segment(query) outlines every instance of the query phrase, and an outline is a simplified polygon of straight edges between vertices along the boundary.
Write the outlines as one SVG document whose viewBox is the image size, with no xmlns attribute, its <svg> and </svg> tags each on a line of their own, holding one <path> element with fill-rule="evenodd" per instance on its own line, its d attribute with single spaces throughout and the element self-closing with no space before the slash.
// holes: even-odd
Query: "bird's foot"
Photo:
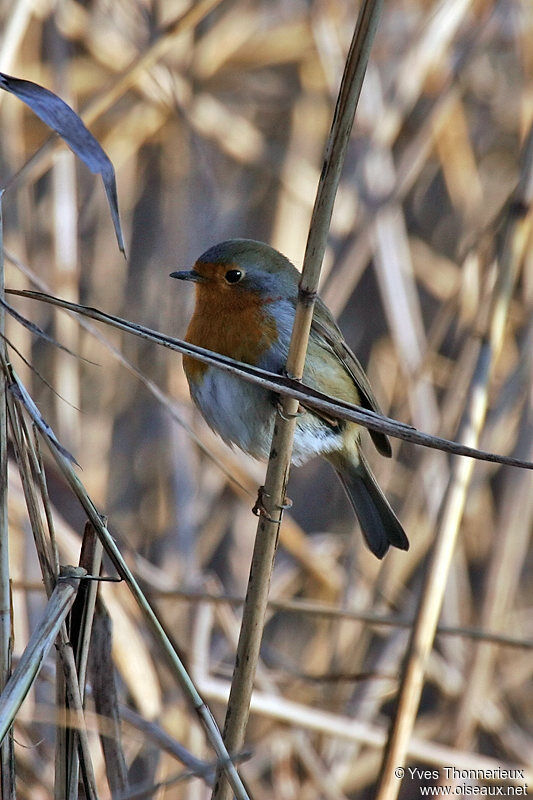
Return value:
<svg viewBox="0 0 533 800">
<path fill-rule="evenodd" d="M 278 399 L 276 406 L 278 413 L 285 421 L 289 421 L 293 419 L 301 417 L 302 415 L 306 413 L 304 408 L 299 404 L 296 412 L 287 414 L 284 410 L 282 402 Z"/>
<path fill-rule="evenodd" d="M 257 516 L 261 516 L 273 523 L 279 523 L 281 520 L 281 513 L 279 519 L 275 518 L 271 515 L 271 511 L 278 509 L 282 512 L 292 507 L 292 501 L 290 498 L 286 497 L 281 505 L 273 506 L 269 504 L 271 508 L 267 508 L 264 501 L 271 498 L 271 495 L 266 492 L 264 486 L 259 486 L 258 495 L 255 503 L 252 509 L 252 513 Z"/>
</svg>

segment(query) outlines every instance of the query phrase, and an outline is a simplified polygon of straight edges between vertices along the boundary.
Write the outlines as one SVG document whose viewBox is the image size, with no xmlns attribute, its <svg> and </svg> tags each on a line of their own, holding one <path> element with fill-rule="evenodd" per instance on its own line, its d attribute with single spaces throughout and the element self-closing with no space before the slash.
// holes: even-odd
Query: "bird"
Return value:
<svg viewBox="0 0 533 800">
<path fill-rule="evenodd" d="M 268 244 L 250 239 L 231 239 L 212 246 L 199 256 L 192 268 L 171 272 L 170 277 L 195 283 L 195 306 L 185 337 L 187 342 L 277 374 L 283 374 L 295 315 L 300 273 L 286 257 Z M 377 482 L 361 449 L 361 427 L 355 422 L 331 418 L 301 403 L 294 433 L 292 463 L 299 465 L 318 455 L 330 463 L 340 479 L 357 518 L 368 548 L 381 560 L 391 545 L 402 550 L 409 549 L 409 541 L 401 524 Z M 183 365 L 192 399 L 208 424 L 227 443 L 260 460 L 268 460 L 276 413 L 277 398 L 272 392 L 184 354 Z M 370 384 L 358 360 L 349 348 L 331 313 L 323 301 L 316 297 L 302 382 L 329 396 L 381 413 Z M 384 433 L 370 430 L 370 436 L 379 453 L 387 457 L 392 455 L 389 439 Z"/>
</svg>

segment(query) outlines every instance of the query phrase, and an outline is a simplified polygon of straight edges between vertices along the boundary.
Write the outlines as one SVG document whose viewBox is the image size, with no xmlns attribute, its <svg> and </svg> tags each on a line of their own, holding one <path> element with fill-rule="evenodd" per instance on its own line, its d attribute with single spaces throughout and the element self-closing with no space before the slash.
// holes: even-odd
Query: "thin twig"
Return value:
<svg viewBox="0 0 533 800">
<path fill-rule="evenodd" d="M 207 363 L 247 381 L 321 411 L 334 418 L 350 420 L 368 428 L 408 442 L 466 457 L 528 469 L 533 469 L 531 462 L 482 450 L 425 433 L 408 424 L 324 394 L 294 379 L 270 372 L 192 344 L 96 309 L 77 304 L 39 292 L 6 289 L 7 293 L 35 299 L 73 311 L 168 348 L 184 353 L 201 362 Z"/>
<path fill-rule="evenodd" d="M 35 629 L 23 653 L 0 698 L 0 741 L 4 738 L 10 727 L 21 704 L 32 685 L 47 654 L 54 642 L 75 598 L 80 578 L 85 572 L 79 568 L 65 568 L 65 573 L 54 589 L 41 620 Z"/>
<path fill-rule="evenodd" d="M 113 538 L 104 524 L 100 515 L 74 470 L 71 463 L 60 451 L 51 439 L 43 434 L 57 465 L 87 514 L 116 570 L 128 586 L 163 652 L 170 668 L 180 684 L 185 695 L 197 714 L 203 726 L 209 741 L 226 773 L 238 800 L 249 800 L 248 795 L 224 744 L 213 716 L 200 695 L 157 617 L 144 595 L 132 573 L 123 558 Z"/>
<path fill-rule="evenodd" d="M 74 659 L 81 704 L 84 705 L 87 663 L 93 620 L 94 611 L 99 584 L 97 581 L 82 581 L 74 604 L 70 613 L 69 637 Z M 100 571 L 103 550 L 102 545 L 91 523 L 87 522 L 85 526 L 79 562 L 79 566 L 87 571 L 88 575 L 99 575 Z M 68 763 L 70 767 L 68 774 L 69 793 L 77 794 L 78 782 L 78 763 L 76 747 L 78 736 L 77 730 L 70 728 L 68 739 L 69 744 Z"/>
<path fill-rule="evenodd" d="M 12 630 L 9 554 L 8 501 L 7 404 L 7 377 L 3 372 L 0 381 L 0 694 L 4 690 L 11 674 Z M 15 784 L 13 738 L 11 730 L 0 748 L 0 788 L 2 800 L 11 800 L 15 795 Z M 2 192 L 0 192 L 0 299 L 4 299 L 3 217 L 2 212 Z M 5 312 L 3 307 L 0 307 L 0 348 L 2 355 L 6 357 L 5 332 Z"/>
<path fill-rule="evenodd" d="M 504 626 L 505 615 L 519 586 L 519 577 L 527 555 L 531 532 L 531 519 L 533 511 L 533 494 L 530 474 L 524 473 L 517 476 L 508 471 L 505 475 L 501 511 L 498 516 L 499 533 L 495 540 L 490 565 L 485 578 L 484 596 L 479 614 L 480 623 L 483 628 L 488 627 L 497 629 Z M 495 643 L 489 639 L 485 641 L 479 640 L 470 653 L 470 677 L 458 707 L 456 717 L 456 746 L 469 747 L 491 684 L 491 672 L 496 652 Z M 517 454 L 529 456 L 533 453 L 533 396 L 524 406 L 522 421 L 516 447 Z M 533 366 L 533 351 L 528 353 L 531 366 Z"/>
<path fill-rule="evenodd" d="M 45 538 L 44 527 L 29 463 L 31 462 L 35 470 L 37 466 L 37 455 L 33 449 L 33 439 L 30 435 L 21 411 L 12 395 L 8 394 L 7 401 L 14 448 L 30 521 L 47 596 L 52 597 L 58 575 L 54 571 L 51 547 Z M 74 656 L 65 624 L 61 624 L 56 645 L 61 666 L 61 676 L 58 676 L 58 699 L 65 689 L 68 706 L 76 720 L 76 732 L 73 739 L 79 743 L 84 777 L 88 795 L 93 800 L 98 797 L 83 713 L 83 705 Z M 70 752 L 64 746 L 68 740 L 61 735 L 59 739 L 61 750 L 65 756 L 66 768 L 61 767 L 59 773 L 61 782 L 57 782 L 56 789 L 63 792 L 63 797 L 74 797 L 74 790 L 63 790 L 73 763 L 77 765 L 77 757 L 72 758 L 72 747 Z M 8 366 L 4 361 L 2 364 L 5 375 L 9 375 Z M 80 574 L 86 574 L 86 570 L 82 569 Z M 77 778 L 75 791 L 77 795 Z M 63 698 L 61 707 L 65 704 Z"/>
<path fill-rule="evenodd" d="M 106 720 L 106 730 L 99 729 L 100 741 L 105 762 L 107 778 L 112 797 L 116 798 L 126 793 L 128 789 L 128 767 L 122 743 L 121 718 L 119 708 L 112 651 L 112 625 L 110 616 L 101 599 L 96 605 L 92 628 L 89 668 L 94 708 L 99 717 Z M 100 539 L 93 533 L 96 542 L 101 546 Z"/>
<path fill-rule="evenodd" d="M 473 469 L 473 461 L 457 460 L 454 464 L 451 480 L 442 518 L 430 559 L 418 604 L 416 618 L 409 645 L 395 712 L 385 752 L 376 796 L 376 800 L 395 800 L 402 785 L 397 773 L 404 765 L 423 687 L 425 668 L 434 637 L 463 510 Z M 502 347 L 506 321 L 513 290 L 531 230 L 531 203 L 533 199 L 531 180 L 533 169 L 533 126 L 523 148 L 521 181 L 508 208 L 500 252 L 498 280 L 494 290 L 488 324 L 487 336 L 482 341 L 459 438 L 474 446 L 477 442 L 485 420 L 488 403 L 488 386 L 492 367 Z"/>
<path fill-rule="evenodd" d="M 340 608 L 317 601 L 296 598 L 289 600 L 268 599 L 268 607 L 274 611 L 280 611 L 302 615 L 321 617 L 334 620 L 351 620 L 355 622 L 363 621 L 373 626 L 386 627 L 412 628 L 414 619 L 382 614 L 378 612 Z M 528 650 L 533 649 L 533 638 L 521 638 L 481 628 L 452 626 L 439 624 L 436 631 L 439 635 L 461 637 L 502 646 Z M 236 595 L 218 594 L 207 592 L 153 588 L 146 592 L 149 599 L 170 599 L 190 603 L 205 602 L 217 605 L 225 604 L 236 607 L 244 604 L 245 599 Z M 23 585 L 27 589 L 32 589 L 31 585 Z M 13 588 L 18 588 L 19 584 L 15 583 Z"/>
<path fill-rule="evenodd" d="M 266 611 L 271 577 L 285 500 L 285 491 L 289 474 L 298 403 L 294 398 L 284 397 L 275 424 L 264 488 L 259 501 L 260 515 L 256 536 L 231 688 L 225 721 L 224 740 L 230 753 L 238 752 L 243 746 Z M 383 0 L 366 0 L 361 8 L 345 67 L 326 149 L 324 165 L 318 188 L 310 226 L 286 367 L 286 374 L 298 381 L 302 378 L 318 283 L 335 199 L 356 109 Z M 213 793 L 214 800 L 229 800 L 230 788 L 219 770 Z"/>
</svg>

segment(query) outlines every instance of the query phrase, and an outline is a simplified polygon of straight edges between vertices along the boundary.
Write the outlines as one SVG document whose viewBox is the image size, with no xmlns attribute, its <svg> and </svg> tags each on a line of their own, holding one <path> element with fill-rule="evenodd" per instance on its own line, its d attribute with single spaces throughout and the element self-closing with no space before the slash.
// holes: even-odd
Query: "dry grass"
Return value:
<svg viewBox="0 0 533 800">
<path fill-rule="evenodd" d="M 115 165 L 128 262 L 119 254 L 101 185 L 54 141 L 16 178 L 3 198 L 6 286 L 40 288 L 182 337 L 193 298 L 166 276 L 218 240 L 240 235 L 270 241 L 301 266 L 327 131 L 356 15 L 352 2 L 203 2 L 182 18 L 184 2 L 32 4 L 16 0 L 2 7 L 0 70 L 44 84 L 87 114 L 86 120 Z M 519 159 L 533 121 L 533 11 L 528 0 L 421 2 L 386 2 L 336 201 L 321 291 L 365 365 L 386 413 L 428 432 L 477 443 L 485 449 L 533 460 L 531 179 L 518 204 L 509 202 L 525 171 Z M 444 767 L 479 769 L 513 766 L 529 769 L 533 758 L 532 561 L 528 551 L 533 515 L 532 473 L 493 464 L 465 462 L 402 442 L 391 464 L 368 453 L 411 538 L 410 552 L 389 554 L 382 565 L 365 551 L 336 477 L 317 461 L 293 472 L 288 491 L 294 507 L 285 515 L 241 770 L 251 797 L 307 800 L 373 797 L 409 637 L 436 538 L 448 541 L 439 634 L 428 639 L 417 719 L 403 746 L 410 768 L 438 770 L 438 779 L 406 776 L 400 797 L 417 797 L 420 784 L 446 782 Z M 249 511 L 265 468 L 220 443 L 191 409 L 179 355 L 31 301 L 16 299 L 16 309 L 91 362 L 79 361 L 37 338 L 10 318 L 6 336 L 62 396 L 55 395 L 11 349 L 9 357 L 47 421 L 83 467 L 78 474 L 164 624 L 164 628 L 219 723 L 223 721 L 238 633 L 256 521 Z M 99 798 L 142 790 L 161 798 L 204 799 L 215 770 L 212 750 L 125 584 L 102 583 L 92 646 L 100 661 L 89 664 L 81 773 L 90 762 Z M 35 448 L 31 431 L 19 429 L 30 460 L 18 471 L 10 444 L 8 511 L 16 664 L 47 603 L 32 533 L 56 539 L 60 564 L 78 563 L 86 517 L 54 462 Z M 54 688 L 56 664 L 49 657 L 16 720 L 15 746 L 18 797 L 53 798 L 55 722 L 65 704 Z M 48 137 L 44 127 L 15 97 L 0 96 L 0 184 L 7 184 Z M 104 603 L 113 627 L 111 655 L 108 631 Z M 53 556 L 44 573 L 56 574 Z M 34 501 L 31 527 L 26 508 Z"/>
</svg>

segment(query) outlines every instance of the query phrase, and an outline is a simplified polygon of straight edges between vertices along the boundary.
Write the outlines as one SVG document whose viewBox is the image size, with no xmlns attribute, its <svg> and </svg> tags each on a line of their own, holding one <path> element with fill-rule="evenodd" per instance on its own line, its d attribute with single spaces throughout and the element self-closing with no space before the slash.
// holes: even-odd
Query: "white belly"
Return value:
<svg viewBox="0 0 533 800">
<path fill-rule="evenodd" d="M 209 366 L 200 384 L 190 388 L 192 396 L 207 422 L 228 444 L 235 445 L 255 458 L 262 460 L 268 459 L 274 425 L 276 396 L 268 391 L 255 386 Z M 337 449 L 341 442 L 340 435 L 316 417 L 306 412 L 298 419 L 294 439 L 292 461 L 296 464 L 302 464 L 315 455 L 323 454 Z"/>
</svg>

